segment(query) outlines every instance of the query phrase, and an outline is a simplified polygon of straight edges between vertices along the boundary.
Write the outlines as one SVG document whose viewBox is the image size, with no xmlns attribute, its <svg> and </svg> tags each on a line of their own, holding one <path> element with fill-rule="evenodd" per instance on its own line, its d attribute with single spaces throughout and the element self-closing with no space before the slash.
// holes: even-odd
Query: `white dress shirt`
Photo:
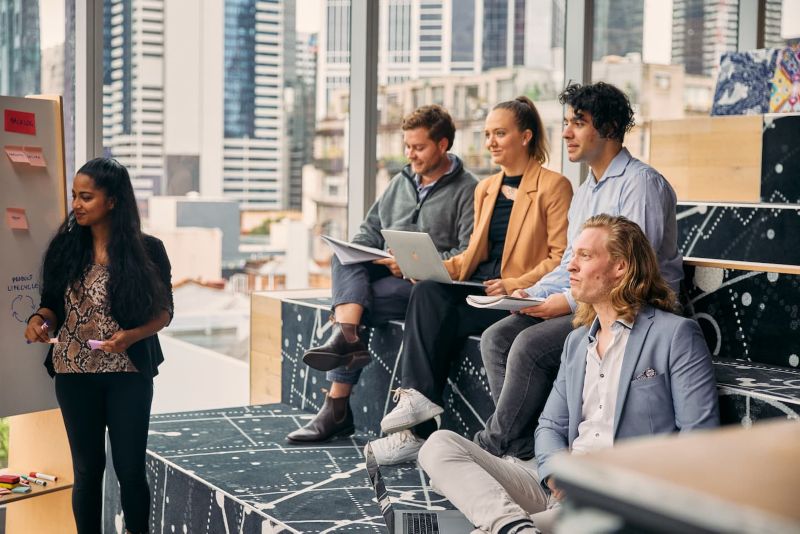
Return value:
<svg viewBox="0 0 800 534">
<path fill-rule="evenodd" d="M 613 446 L 614 438 L 614 416 L 618 393 L 621 368 L 632 324 L 619 319 L 611 327 L 612 339 L 602 358 L 598 355 L 596 334 L 599 328 L 599 320 L 595 319 L 589 334 L 590 343 L 587 348 L 586 367 L 582 400 L 582 420 L 578 427 L 578 437 L 573 441 L 572 452 L 578 454 Z"/>
</svg>

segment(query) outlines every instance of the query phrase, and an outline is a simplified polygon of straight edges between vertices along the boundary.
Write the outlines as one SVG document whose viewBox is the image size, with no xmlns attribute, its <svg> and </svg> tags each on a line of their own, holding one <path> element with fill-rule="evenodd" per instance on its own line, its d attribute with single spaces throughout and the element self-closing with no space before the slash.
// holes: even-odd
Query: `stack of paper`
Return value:
<svg viewBox="0 0 800 534">
<path fill-rule="evenodd" d="M 330 245 L 340 262 L 345 265 L 370 261 L 386 258 L 392 258 L 392 255 L 385 251 L 375 248 L 343 241 L 328 236 L 324 235 L 320 237 Z"/>
<path fill-rule="evenodd" d="M 465 302 L 474 307 L 499 310 L 518 311 L 522 309 L 538 305 L 545 301 L 544 299 L 536 297 L 521 298 L 504 295 L 500 296 L 468 295 Z"/>
</svg>

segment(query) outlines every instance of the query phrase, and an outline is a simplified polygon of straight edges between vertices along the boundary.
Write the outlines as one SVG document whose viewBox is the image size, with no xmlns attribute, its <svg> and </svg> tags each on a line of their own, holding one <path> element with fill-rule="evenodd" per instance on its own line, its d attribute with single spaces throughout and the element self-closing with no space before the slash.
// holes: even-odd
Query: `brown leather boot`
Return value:
<svg viewBox="0 0 800 534">
<path fill-rule="evenodd" d="M 320 346 L 311 348 L 303 354 L 303 362 L 315 369 L 322 371 L 327 371 L 344 366 L 349 370 L 356 370 L 364 367 L 372 360 L 365 344 L 358 336 L 359 325 L 353 324 L 334 322 L 331 336 L 327 342 Z"/>
<path fill-rule="evenodd" d="M 349 436 L 354 433 L 353 414 L 349 404 L 349 397 L 335 398 L 326 395 L 323 406 L 314 418 L 305 426 L 288 434 L 286 438 L 288 442 L 293 443 L 325 442 L 336 438 Z"/>
</svg>

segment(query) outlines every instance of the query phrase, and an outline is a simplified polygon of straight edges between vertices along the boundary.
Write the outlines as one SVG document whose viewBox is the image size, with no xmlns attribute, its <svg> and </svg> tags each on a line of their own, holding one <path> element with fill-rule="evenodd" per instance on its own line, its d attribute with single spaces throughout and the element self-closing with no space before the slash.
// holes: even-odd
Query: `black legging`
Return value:
<svg viewBox="0 0 800 534">
<path fill-rule="evenodd" d="M 105 451 L 105 432 L 108 427 L 114 468 L 120 485 L 121 501 L 127 529 L 136 534 L 148 531 L 150 493 L 145 472 L 145 455 L 153 390 L 152 380 L 138 373 L 76 373 L 55 375 L 55 391 L 63 416 L 70 445 L 74 475 L 72 502 L 78 534 L 102 534 L 102 483 L 106 460 Z"/>
</svg>

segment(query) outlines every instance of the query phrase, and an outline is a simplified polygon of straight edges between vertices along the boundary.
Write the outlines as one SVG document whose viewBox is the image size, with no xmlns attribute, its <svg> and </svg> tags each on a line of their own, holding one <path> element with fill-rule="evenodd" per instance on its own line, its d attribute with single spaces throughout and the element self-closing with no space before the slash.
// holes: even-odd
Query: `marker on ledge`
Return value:
<svg viewBox="0 0 800 534">
<path fill-rule="evenodd" d="M 30 472 L 28 476 L 48 481 L 55 482 L 57 481 L 57 476 L 44 473 L 36 472 Z"/>
<path fill-rule="evenodd" d="M 47 486 L 47 481 L 38 478 L 30 477 L 32 476 L 21 475 L 21 479 L 40 486 Z"/>
</svg>

